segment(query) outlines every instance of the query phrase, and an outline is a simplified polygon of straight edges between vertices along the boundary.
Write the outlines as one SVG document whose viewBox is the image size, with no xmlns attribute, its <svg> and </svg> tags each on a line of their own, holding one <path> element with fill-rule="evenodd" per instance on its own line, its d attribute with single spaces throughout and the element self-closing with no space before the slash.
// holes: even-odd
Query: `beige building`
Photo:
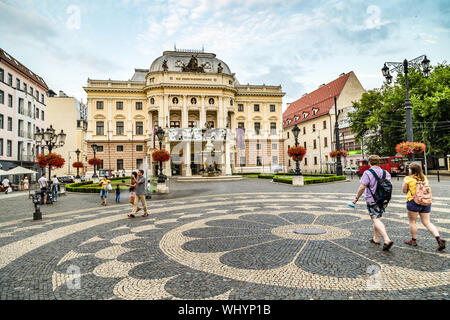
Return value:
<svg viewBox="0 0 450 320">
<path fill-rule="evenodd" d="M 350 130 L 347 115 L 351 110 L 353 101 L 359 101 L 365 90 L 352 70 L 350 73 L 342 74 L 338 78 L 327 84 L 323 84 L 313 92 L 305 94 L 299 99 L 289 105 L 287 109 L 283 114 L 284 143 L 286 152 L 290 146 L 296 145 L 292 130 L 296 123 L 300 129 L 298 140 L 300 146 L 306 147 L 307 151 L 304 159 L 301 163 L 301 170 L 306 173 L 335 172 L 335 160 L 328 155 L 331 151 L 336 150 L 335 127 L 335 117 L 334 98 L 336 97 L 337 109 L 340 113 L 338 117 L 341 149 L 349 151 L 349 155 L 346 159 L 342 159 L 343 167 L 352 165 L 356 166 L 357 160 L 362 159 L 363 155 L 361 145 L 355 141 L 354 136 Z M 286 156 L 285 164 L 288 169 L 295 169 L 296 165 L 295 161 Z"/>
<path fill-rule="evenodd" d="M 159 148 L 159 142 L 155 134 L 157 128 L 162 127 L 166 133 L 163 142 L 163 148 L 170 151 L 172 159 L 164 165 L 164 174 L 189 176 L 199 174 L 201 167 L 215 162 L 224 174 L 235 172 L 259 172 L 276 168 L 284 163 L 284 157 L 282 127 L 282 98 L 284 94 L 280 86 L 256 85 L 241 85 L 226 63 L 217 58 L 215 54 L 201 51 L 177 50 L 179 51 L 166 51 L 152 63 L 149 69 L 136 69 L 132 78 L 126 81 L 114 80 L 96 80 L 90 79 L 84 88 L 88 96 L 88 117 L 87 143 L 88 159 L 94 155 L 91 146 L 94 142 L 100 147 L 97 156 L 103 160 L 101 168 L 117 171 L 125 170 L 128 175 L 133 170 L 146 167 L 154 169 L 151 159 L 151 153 L 155 148 Z M 209 142 L 215 147 L 212 153 L 205 145 Z M 93 174 L 93 167 L 88 166 L 88 175 Z"/>
<path fill-rule="evenodd" d="M 79 172 L 80 176 L 85 174 L 87 162 L 86 146 L 87 114 L 87 108 L 83 103 L 79 102 L 76 98 L 67 96 L 64 92 L 60 91 L 58 96 L 50 90 L 47 100 L 47 117 L 46 122 L 48 126 L 52 125 L 55 130 L 59 132 L 63 129 L 67 136 L 63 147 L 56 148 L 53 152 L 60 154 L 65 160 L 65 166 L 59 169 L 52 169 L 52 174 L 59 176 L 71 175 L 76 176 L 77 170 L 71 165 L 78 160 L 75 152 L 78 148 L 81 152 L 78 159 L 85 164 L 85 168 L 80 168 Z"/>
</svg>

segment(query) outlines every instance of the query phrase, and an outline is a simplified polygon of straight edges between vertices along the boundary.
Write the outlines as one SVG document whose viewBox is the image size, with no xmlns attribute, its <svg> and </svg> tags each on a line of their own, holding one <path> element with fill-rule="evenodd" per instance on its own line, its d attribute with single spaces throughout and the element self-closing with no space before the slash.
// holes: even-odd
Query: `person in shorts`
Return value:
<svg viewBox="0 0 450 320">
<path fill-rule="evenodd" d="M 10 186 L 10 182 L 8 178 L 6 177 L 5 177 L 2 182 L 3 187 L 6 195 L 7 193 L 8 195 L 8 190 Z"/>
<path fill-rule="evenodd" d="M 116 198 L 116 203 L 120 203 L 120 192 L 121 194 L 120 186 L 118 183 L 115 190 Z"/>
<path fill-rule="evenodd" d="M 415 203 L 414 198 L 418 181 L 422 181 L 428 186 L 428 180 L 424 174 L 420 165 L 416 163 L 412 163 L 409 167 L 409 175 L 404 178 L 403 189 L 403 193 L 407 194 L 406 205 L 410 227 L 411 239 L 403 241 L 407 244 L 413 246 L 417 246 L 417 228 L 416 221 L 418 216 L 420 215 L 420 219 L 422 223 L 435 238 L 438 244 L 438 250 L 440 251 L 446 248 L 446 240 L 441 239 L 437 228 L 430 221 L 431 205 L 425 206 Z"/>
<path fill-rule="evenodd" d="M 108 195 L 107 185 L 111 183 L 111 181 L 106 178 L 108 177 L 104 176 L 100 183 L 99 183 L 101 187 L 100 194 L 101 199 L 102 203 L 101 204 L 105 206 L 107 205 L 107 201 Z"/>
<path fill-rule="evenodd" d="M 42 203 L 46 204 L 47 202 L 47 196 L 48 180 L 45 173 L 43 173 L 41 177 L 38 181 L 41 192 L 41 197 L 44 197 L 44 202 Z"/>
<path fill-rule="evenodd" d="M 365 197 L 368 211 L 373 224 L 374 235 L 370 242 L 379 245 L 379 238 L 380 234 L 384 241 L 383 250 L 388 250 L 393 246 L 393 241 L 389 237 L 386 231 L 386 229 L 381 219 L 385 208 L 379 208 L 372 195 L 376 192 L 377 185 L 377 181 L 373 175 L 368 169 L 363 174 L 360 181 L 361 184 L 353 201 L 355 205 L 365 190 Z M 371 155 L 368 160 L 370 165 L 370 169 L 374 170 L 375 174 L 381 179 L 383 175 L 383 169 L 379 167 L 381 158 L 377 155 Z M 391 181 L 391 175 L 386 171 L 386 179 Z"/>
<path fill-rule="evenodd" d="M 133 210 L 132 215 L 134 215 L 137 213 L 139 206 L 138 207 L 139 202 L 141 202 L 144 212 L 145 213 L 141 216 L 143 217 L 147 217 L 148 215 L 146 199 L 145 197 L 147 192 L 146 189 L 146 180 L 144 176 L 143 177 L 144 172 L 143 170 L 139 170 L 137 174 L 137 177 L 134 175 L 131 176 L 132 181 L 136 186 L 136 197 L 135 206 Z"/>
</svg>

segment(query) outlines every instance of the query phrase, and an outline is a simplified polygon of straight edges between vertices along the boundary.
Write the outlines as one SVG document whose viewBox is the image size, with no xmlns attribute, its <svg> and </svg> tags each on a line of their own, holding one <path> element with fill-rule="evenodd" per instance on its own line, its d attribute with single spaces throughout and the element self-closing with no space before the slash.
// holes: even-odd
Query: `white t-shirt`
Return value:
<svg viewBox="0 0 450 320">
<path fill-rule="evenodd" d="M 54 185 L 55 183 L 55 185 L 59 183 L 58 179 L 57 178 L 53 178 L 52 181 Z"/>
<path fill-rule="evenodd" d="M 9 181 L 6 177 L 2 182 L 2 183 L 5 188 L 9 187 Z"/>
<path fill-rule="evenodd" d="M 43 177 L 42 177 L 38 180 L 40 187 L 41 188 L 45 188 L 46 186 L 46 182 L 48 181 L 47 178 Z"/>
</svg>

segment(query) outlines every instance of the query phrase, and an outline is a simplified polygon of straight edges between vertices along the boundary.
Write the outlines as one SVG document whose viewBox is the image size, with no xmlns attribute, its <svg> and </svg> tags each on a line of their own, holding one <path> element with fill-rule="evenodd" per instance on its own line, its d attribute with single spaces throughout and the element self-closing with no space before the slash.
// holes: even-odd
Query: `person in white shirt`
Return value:
<svg viewBox="0 0 450 320">
<path fill-rule="evenodd" d="M 44 199 L 44 204 L 48 203 L 47 202 L 47 191 L 46 193 L 48 186 L 48 181 L 46 177 L 45 178 L 46 174 L 44 172 L 41 177 L 38 181 L 40 187 L 41 193 L 41 198 L 43 195 Z"/>
<path fill-rule="evenodd" d="M 52 200 L 56 202 L 58 198 L 58 186 L 59 182 L 56 176 L 57 175 L 54 175 L 51 181 L 52 181 Z"/>
<path fill-rule="evenodd" d="M 10 186 L 10 183 L 7 177 L 5 177 L 2 182 L 2 184 L 5 190 L 5 194 L 8 194 L 8 190 Z"/>
</svg>

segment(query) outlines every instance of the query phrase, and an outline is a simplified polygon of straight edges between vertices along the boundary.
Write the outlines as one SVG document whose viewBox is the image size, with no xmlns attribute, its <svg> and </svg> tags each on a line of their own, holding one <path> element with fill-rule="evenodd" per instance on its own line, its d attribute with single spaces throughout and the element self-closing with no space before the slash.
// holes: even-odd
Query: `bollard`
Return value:
<svg viewBox="0 0 450 320">
<path fill-rule="evenodd" d="M 35 211 L 33 214 L 33 220 L 42 220 L 42 215 L 40 209 L 40 194 L 36 195 L 36 191 L 32 198 L 34 200 L 32 200 L 34 205 Z"/>
<path fill-rule="evenodd" d="M 437 174 L 438 182 L 440 182 L 440 179 L 439 170 L 437 170 Z"/>
</svg>

